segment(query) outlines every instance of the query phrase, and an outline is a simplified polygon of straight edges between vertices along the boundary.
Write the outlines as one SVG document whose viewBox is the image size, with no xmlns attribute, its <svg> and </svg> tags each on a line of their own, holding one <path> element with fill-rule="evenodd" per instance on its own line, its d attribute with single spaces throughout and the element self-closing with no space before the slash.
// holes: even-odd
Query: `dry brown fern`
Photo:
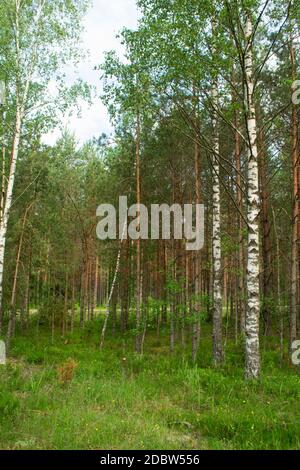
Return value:
<svg viewBox="0 0 300 470">
<path fill-rule="evenodd" d="M 58 374 L 59 382 L 62 386 L 66 386 L 72 381 L 76 367 L 78 365 L 73 359 L 69 358 L 66 362 L 59 366 L 57 370 Z"/>
</svg>

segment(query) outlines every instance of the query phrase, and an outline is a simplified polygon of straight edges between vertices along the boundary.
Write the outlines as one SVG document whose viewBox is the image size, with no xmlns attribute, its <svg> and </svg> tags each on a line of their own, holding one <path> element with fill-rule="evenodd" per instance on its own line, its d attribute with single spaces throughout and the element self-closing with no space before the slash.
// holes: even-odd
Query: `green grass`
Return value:
<svg viewBox="0 0 300 470">
<path fill-rule="evenodd" d="M 197 366 L 191 365 L 188 347 L 184 354 L 180 348 L 173 355 L 169 355 L 167 331 L 159 341 L 154 332 L 147 334 L 144 357 L 138 357 L 133 351 L 133 337 L 129 335 L 123 339 L 107 339 L 104 350 L 100 352 L 97 346 L 97 336 L 100 327 L 98 319 L 94 324 L 90 324 L 83 333 L 77 332 L 65 339 L 57 337 L 52 346 L 49 332 L 40 328 L 38 339 L 32 329 L 25 337 L 17 336 L 14 341 L 8 366 L 0 366 L 0 449 L 162 449 L 300 449 L 300 379 L 299 370 L 284 365 L 281 369 L 278 349 L 275 340 L 271 339 L 263 354 L 263 375 L 257 383 L 244 382 L 242 347 L 228 341 L 226 351 L 226 364 L 217 370 L 211 367 L 211 339 L 209 330 L 204 332 Z M 69 359 L 74 359 L 77 364 L 73 379 L 68 385 L 62 386 L 58 378 L 58 367 Z"/>
</svg>

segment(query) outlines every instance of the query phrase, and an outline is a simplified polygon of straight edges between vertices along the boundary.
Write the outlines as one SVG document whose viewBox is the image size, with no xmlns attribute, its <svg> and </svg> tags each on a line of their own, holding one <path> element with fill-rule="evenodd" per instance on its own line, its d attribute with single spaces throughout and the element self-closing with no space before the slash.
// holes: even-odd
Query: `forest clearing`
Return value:
<svg viewBox="0 0 300 470">
<path fill-rule="evenodd" d="M 299 133 L 300 85 L 300 0 L 82 0 L 1 0 L 0 11 L 0 450 L 189 451 L 210 450 L 300 450 L 300 153 Z"/>
</svg>

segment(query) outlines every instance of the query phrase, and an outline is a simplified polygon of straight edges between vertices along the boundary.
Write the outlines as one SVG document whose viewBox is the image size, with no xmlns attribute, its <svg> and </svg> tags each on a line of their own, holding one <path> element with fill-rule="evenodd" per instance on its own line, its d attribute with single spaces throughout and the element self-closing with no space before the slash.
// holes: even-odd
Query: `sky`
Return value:
<svg viewBox="0 0 300 470">
<path fill-rule="evenodd" d="M 105 52 L 113 49 L 122 54 L 123 49 L 116 37 L 117 33 L 124 27 L 133 28 L 137 27 L 138 15 L 135 0 L 93 0 L 93 4 L 86 16 L 84 22 L 84 26 L 85 30 L 82 35 L 82 48 L 88 51 L 88 57 L 77 66 L 77 70 L 68 68 L 67 73 L 68 84 L 71 84 L 78 78 L 84 79 L 87 83 L 96 87 L 96 92 L 98 96 L 101 92 L 100 71 L 93 70 L 95 66 L 103 62 Z M 112 132 L 107 111 L 100 98 L 94 97 L 93 102 L 91 106 L 86 103 L 81 103 L 81 114 L 80 119 L 75 113 L 72 117 L 63 118 L 62 125 L 74 133 L 79 145 L 92 137 L 101 135 L 104 132 L 108 134 Z M 57 129 L 44 136 L 43 140 L 46 144 L 53 145 L 61 133 L 60 129 Z"/>
</svg>

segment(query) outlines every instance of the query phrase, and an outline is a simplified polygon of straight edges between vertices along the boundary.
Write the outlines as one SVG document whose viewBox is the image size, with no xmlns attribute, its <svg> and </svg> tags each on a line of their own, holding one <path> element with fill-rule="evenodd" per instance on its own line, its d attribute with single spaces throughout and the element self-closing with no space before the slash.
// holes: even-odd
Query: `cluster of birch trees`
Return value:
<svg viewBox="0 0 300 470">
<path fill-rule="evenodd" d="M 84 328 L 95 316 L 99 322 L 99 343 L 104 348 L 106 329 L 110 329 L 113 335 L 134 334 L 136 351 L 142 354 L 149 332 L 159 335 L 168 330 L 171 351 L 190 347 L 192 360 L 197 362 L 203 324 L 211 325 L 213 362 L 216 366 L 226 360 L 224 342 L 231 338 L 241 345 L 241 354 L 245 354 L 245 375 L 249 380 L 260 375 L 260 337 L 275 336 L 283 356 L 285 347 L 291 348 L 299 330 L 300 268 L 299 245 L 300 226 L 299 207 L 299 110 L 297 80 L 298 76 L 300 1 L 238 0 L 139 0 L 140 20 L 136 31 L 124 29 L 120 36 L 126 52 L 122 59 L 110 51 L 98 70 L 103 83 L 103 100 L 108 107 L 115 130 L 113 138 L 100 137 L 78 149 L 74 138 L 66 132 L 53 148 L 42 145 L 40 138 L 45 126 L 55 123 L 55 110 L 43 112 L 45 92 L 49 78 L 59 70 L 60 59 L 56 41 L 66 44 L 64 54 L 70 54 L 86 2 L 24 2 L 16 0 L 4 26 L 5 34 L 1 35 L 0 72 L 8 83 L 9 101 L 4 108 L 1 132 L 3 138 L 3 165 L 0 244 L 0 288 L 4 287 L 0 326 L 9 343 L 18 323 L 24 331 L 32 318 L 49 325 L 53 339 L 56 331 L 65 336 L 77 324 Z M 125 239 L 100 241 L 96 237 L 96 207 L 103 202 L 118 205 L 119 195 L 126 195 L 130 204 L 205 204 L 205 247 L 199 252 L 186 251 L 184 240 L 135 240 Z M 64 89 L 57 99 L 64 110 L 85 88 L 80 84 L 68 94 Z M 40 49 L 48 48 L 49 63 L 40 60 Z M 62 3 L 66 8 L 64 17 L 58 13 Z M 33 22 L 28 14 L 27 8 L 35 13 Z M 11 72 L 7 80 L 6 67 Z"/>
</svg>

